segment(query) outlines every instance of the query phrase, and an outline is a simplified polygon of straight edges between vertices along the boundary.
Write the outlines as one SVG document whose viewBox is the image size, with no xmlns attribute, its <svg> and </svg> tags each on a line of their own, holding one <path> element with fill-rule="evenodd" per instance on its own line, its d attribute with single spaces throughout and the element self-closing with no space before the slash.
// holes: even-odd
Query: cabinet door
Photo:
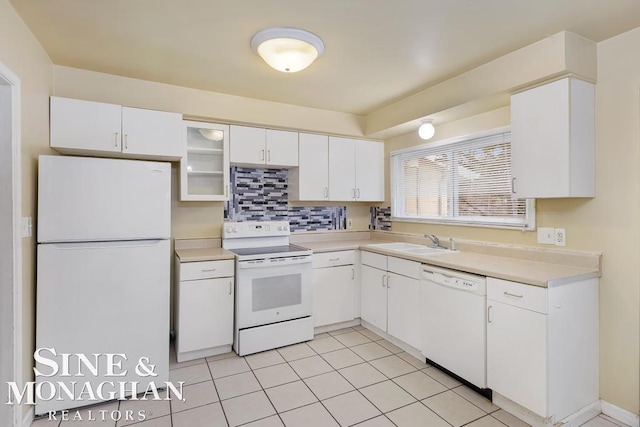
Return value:
<svg viewBox="0 0 640 427">
<path fill-rule="evenodd" d="M 387 272 L 368 266 L 364 265 L 361 271 L 361 318 L 366 321 L 372 324 L 383 331 L 387 331 Z"/>
<path fill-rule="evenodd" d="M 185 153 L 180 162 L 180 201 L 222 201 L 228 199 L 229 191 L 229 127 L 225 125 L 184 121 L 183 126 L 183 139 Z"/>
<path fill-rule="evenodd" d="M 393 336 L 417 349 L 421 349 L 420 308 L 420 281 L 416 279 L 411 278 L 392 273 L 387 273 L 389 277 L 387 286 L 388 298 L 388 333 Z"/>
<path fill-rule="evenodd" d="M 356 141 L 351 139 L 335 137 L 329 137 L 329 200 L 334 201 L 355 201 L 356 192 L 355 181 L 356 176 L 355 167 L 355 145 Z"/>
<path fill-rule="evenodd" d="M 355 144 L 355 160 L 356 182 L 356 199 L 359 201 L 384 201 L 385 196 L 384 191 L 384 146 L 381 142 L 365 141 L 358 140 Z"/>
<path fill-rule="evenodd" d="M 181 158 L 183 154 L 182 121 L 182 115 L 177 113 L 122 107 L 123 153 L 148 158 L 176 160 Z"/>
<path fill-rule="evenodd" d="M 293 167 L 298 166 L 298 132 L 275 130 L 268 129 L 266 132 L 266 164 L 271 166 L 286 167 Z"/>
<path fill-rule="evenodd" d="M 355 319 L 354 310 L 355 284 L 355 267 L 352 265 L 345 266 L 314 269 L 314 284 L 313 307 L 314 323 L 315 327 L 349 321 Z"/>
<path fill-rule="evenodd" d="M 298 200 L 320 201 L 329 199 L 329 139 L 326 135 L 320 135 L 299 133 L 299 160 L 298 179 L 297 183 L 298 187 Z"/>
<path fill-rule="evenodd" d="M 230 163 L 258 165 L 264 165 L 266 162 L 266 130 L 262 128 L 230 125 Z"/>
<path fill-rule="evenodd" d="M 84 150 L 106 153 L 111 152 L 121 152 L 121 106 L 117 105 L 56 97 L 50 97 L 50 146 L 55 149 Z"/>
<path fill-rule="evenodd" d="M 234 293 L 233 278 L 220 278 L 203 280 L 185 281 L 179 283 L 179 328 L 177 336 L 178 342 L 178 351 L 182 353 L 233 344 L 233 321 Z"/>
<path fill-rule="evenodd" d="M 544 417 L 548 416 L 547 395 L 547 315 L 491 300 L 487 300 L 488 311 L 487 328 L 487 384 L 489 388 L 515 402 Z"/>
</svg>

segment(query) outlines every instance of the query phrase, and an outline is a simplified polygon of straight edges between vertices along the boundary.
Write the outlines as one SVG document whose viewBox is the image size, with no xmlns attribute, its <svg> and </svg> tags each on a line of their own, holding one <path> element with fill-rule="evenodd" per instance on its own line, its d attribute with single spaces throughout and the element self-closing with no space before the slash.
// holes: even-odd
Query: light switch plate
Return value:
<svg viewBox="0 0 640 427">
<path fill-rule="evenodd" d="M 21 237 L 23 238 L 27 238 L 32 237 L 32 218 L 30 217 L 22 217 L 21 224 Z"/>
<path fill-rule="evenodd" d="M 538 228 L 537 231 L 537 242 L 543 244 L 547 244 L 554 245 L 556 241 L 555 238 L 555 229 L 553 228 Z"/>
</svg>

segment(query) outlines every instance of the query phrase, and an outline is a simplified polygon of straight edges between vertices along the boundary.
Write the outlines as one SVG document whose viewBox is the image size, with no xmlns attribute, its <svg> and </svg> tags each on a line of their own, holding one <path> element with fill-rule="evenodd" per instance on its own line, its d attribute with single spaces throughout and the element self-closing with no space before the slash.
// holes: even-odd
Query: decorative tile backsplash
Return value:
<svg viewBox="0 0 640 427">
<path fill-rule="evenodd" d="M 375 230 L 382 230 L 391 231 L 391 207 L 370 207 L 370 229 Z"/>
<path fill-rule="evenodd" d="M 230 176 L 231 180 L 231 195 L 230 200 L 226 202 L 224 216 L 226 220 L 241 221 L 258 221 L 289 220 L 292 231 L 308 231 L 346 229 L 346 206 L 329 207 L 325 206 L 297 207 L 288 207 L 288 200 L 287 185 L 288 169 L 263 169 L 236 167 L 232 167 Z"/>
<path fill-rule="evenodd" d="M 293 232 L 298 231 L 336 230 L 346 229 L 346 206 L 327 207 L 320 206 L 314 207 L 289 207 L 289 216 L 290 228 Z"/>
</svg>

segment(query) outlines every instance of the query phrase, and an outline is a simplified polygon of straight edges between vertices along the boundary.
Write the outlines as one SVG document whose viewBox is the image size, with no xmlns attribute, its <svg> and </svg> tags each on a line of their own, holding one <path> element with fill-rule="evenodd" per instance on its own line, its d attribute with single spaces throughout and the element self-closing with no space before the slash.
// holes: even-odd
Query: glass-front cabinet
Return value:
<svg viewBox="0 0 640 427">
<path fill-rule="evenodd" d="M 181 182 L 180 189 L 180 201 L 223 201 L 228 199 L 229 191 L 229 126 L 217 124 L 191 121 L 183 121 L 184 127 L 184 141 L 185 151 L 180 163 Z"/>
</svg>

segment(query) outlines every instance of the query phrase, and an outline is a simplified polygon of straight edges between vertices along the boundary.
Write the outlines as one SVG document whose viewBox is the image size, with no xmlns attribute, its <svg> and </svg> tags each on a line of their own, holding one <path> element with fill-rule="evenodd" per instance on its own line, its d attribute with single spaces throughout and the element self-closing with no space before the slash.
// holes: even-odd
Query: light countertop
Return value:
<svg viewBox="0 0 640 427">
<path fill-rule="evenodd" d="M 411 254 L 404 252 L 369 246 L 380 243 L 389 243 L 391 240 L 376 240 L 354 239 L 355 240 L 317 241 L 296 242 L 297 245 L 311 249 L 315 253 L 359 249 L 402 258 L 440 267 L 506 280 L 537 286 L 544 287 L 593 278 L 600 277 L 602 273 L 598 269 L 546 262 L 535 261 L 504 256 L 489 255 L 477 252 L 465 251 L 446 252 L 424 256 Z"/>
<path fill-rule="evenodd" d="M 175 252 L 181 262 L 215 261 L 218 260 L 231 260 L 235 259 L 235 254 L 220 247 L 210 247 L 208 248 L 196 248 L 176 249 Z"/>
</svg>

